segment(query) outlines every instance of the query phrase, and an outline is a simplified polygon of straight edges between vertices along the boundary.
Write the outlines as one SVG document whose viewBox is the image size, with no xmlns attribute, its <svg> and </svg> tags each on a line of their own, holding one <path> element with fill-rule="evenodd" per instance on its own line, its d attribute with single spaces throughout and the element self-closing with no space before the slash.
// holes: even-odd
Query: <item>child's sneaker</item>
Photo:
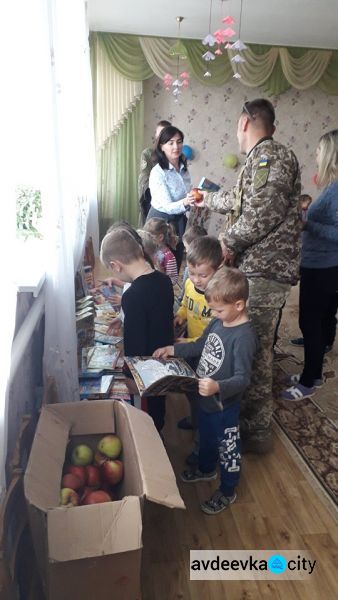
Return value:
<svg viewBox="0 0 338 600">
<path fill-rule="evenodd" d="M 300 382 L 301 374 L 295 374 L 291 375 L 287 378 L 285 383 L 291 385 L 293 384 L 294 385 L 299 383 Z M 325 381 L 323 377 L 322 379 L 314 379 L 313 387 L 317 388 L 322 386 L 323 385 Z"/>
<path fill-rule="evenodd" d="M 196 469 L 192 471 L 185 470 L 180 476 L 182 481 L 188 483 L 193 483 L 201 481 L 209 481 L 213 480 L 217 478 L 217 473 L 218 472 L 214 471 L 208 473 L 204 473 L 199 470 L 200 469 Z"/>
<path fill-rule="evenodd" d="M 283 400 L 294 401 L 299 401 L 311 397 L 315 392 L 317 388 L 313 387 L 309 388 L 299 383 L 285 390 L 281 393 L 281 397 Z"/>
<path fill-rule="evenodd" d="M 230 506 L 236 499 L 236 492 L 231 497 L 227 497 L 222 494 L 221 490 L 216 490 L 210 499 L 200 504 L 201 509 L 205 514 L 212 515 L 217 514 Z"/>
<path fill-rule="evenodd" d="M 193 450 L 187 457 L 185 461 L 187 465 L 192 466 L 197 466 L 199 461 L 199 454 L 194 451 Z"/>
</svg>

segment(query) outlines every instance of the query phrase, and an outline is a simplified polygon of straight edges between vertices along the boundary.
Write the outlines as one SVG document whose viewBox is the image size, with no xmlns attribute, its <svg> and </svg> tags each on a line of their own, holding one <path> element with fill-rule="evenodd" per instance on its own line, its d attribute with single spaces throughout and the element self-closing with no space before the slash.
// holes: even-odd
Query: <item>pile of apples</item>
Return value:
<svg viewBox="0 0 338 600">
<path fill-rule="evenodd" d="M 117 460 L 121 453 L 122 449 L 122 442 L 116 434 L 111 434 L 103 437 L 99 442 L 95 454 L 91 448 L 85 444 L 77 445 L 73 450 L 71 457 L 71 464 L 65 466 L 61 484 L 60 505 L 67 507 L 82 505 L 87 505 L 112 501 L 115 499 L 115 487 L 123 479 L 124 471 L 122 460 Z"/>
</svg>

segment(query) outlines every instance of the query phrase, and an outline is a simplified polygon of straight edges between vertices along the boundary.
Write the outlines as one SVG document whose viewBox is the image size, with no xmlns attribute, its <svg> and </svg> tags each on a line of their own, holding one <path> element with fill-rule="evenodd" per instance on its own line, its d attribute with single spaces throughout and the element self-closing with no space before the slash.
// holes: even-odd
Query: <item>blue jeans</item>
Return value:
<svg viewBox="0 0 338 600">
<path fill-rule="evenodd" d="M 207 413 L 200 408 L 199 413 L 199 426 L 200 438 L 199 461 L 199 471 L 206 473 L 211 472 L 215 470 L 218 456 L 220 460 L 220 468 L 221 482 L 220 489 L 225 496 L 232 496 L 239 481 L 241 464 L 239 424 L 240 403 L 234 403 L 222 411 L 211 413 Z"/>
</svg>

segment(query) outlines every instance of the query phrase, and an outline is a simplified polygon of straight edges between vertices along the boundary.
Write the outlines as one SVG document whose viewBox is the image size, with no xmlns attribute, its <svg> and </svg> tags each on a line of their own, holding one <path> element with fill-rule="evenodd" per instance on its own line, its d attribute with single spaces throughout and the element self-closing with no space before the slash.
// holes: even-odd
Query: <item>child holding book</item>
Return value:
<svg viewBox="0 0 338 600">
<path fill-rule="evenodd" d="M 200 337 L 211 320 L 211 312 L 205 297 L 205 290 L 209 282 L 223 262 L 221 244 L 216 238 L 209 236 L 202 236 L 191 241 L 187 255 L 187 264 L 189 276 L 185 284 L 183 300 L 179 309 L 174 319 L 174 325 L 176 328 L 186 324 L 187 332 L 187 338 L 177 338 L 176 341 L 194 341 Z M 190 403 L 191 415 L 180 420 L 177 425 L 181 429 L 197 429 L 197 404 L 193 396 L 189 394 L 188 397 Z M 193 464 L 197 461 L 198 445 L 198 437 L 195 436 L 195 451 L 187 458 L 188 464 Z M 197 364 L 190 363 L 193 369 Z"/>
<path fill-rule="evenodd" d="M 172 250 L 176 248 L 178 240 L 172 224 L 167 222 L 163 219 L 155 217 L 147 220 L 143 229 L 151 234 L 159 248 L 159 261 L 161 270 L 169 276 L 172 282 L 173 286 L 178 282 L 178 272 L 176 259 Z"/>
<path fill-rule="evenodd" d="M 126 356 L 151 356 L 156 347 L 173 343 L 174 338 L 173 331 L 173 289 L 170 279 L 163 273 L 154 269 L 152 264 L 145 258 L 143 247 L 137 240 L 138 234 L 129 230 L 116 228 L 106 234 L 102 242 L 100 256 L 102 262 L 106 267 L 111 269 L 114 276 L 131 285 L 122 295 L 122 307 L 124 314 L 124 352 Z M 148 412 L 151 416 L 159 433 L 164 425 L 165 407 L 165 396 L 159 397 L 148 397 Z"/>
<path fill-rule="evenodd" d="M 221 479 L 219 488 L 210 499 L 201 504 L 202 511 L 209 515 L 217 514 L 231 505 L 236 499 L 236 487 L 239 483 L 241 463 L 239 421 L 241 398 L 250 381 L 253 357 L 258 347 L 257 339 L 247 314 L 246 305 L 248 297 L 248 282 L 244 274 L 234 268 L 224 268 L 213 277 L 206 288 L 205 295 L 214 318 L 198 340 L 186 344 L 181 343 L 156 350 L 153 355 L 158 358 L 172 356 L 189 359 L 200 357 L 196 372 L 199 378 L 198 388 L 199 396 L 199 421 L 200 443 L 198 468 L 184 471 L 181 476 L 182 481 L 189 483 L 214 480 L 217 476 L 216 465 L 219 457 Z"/>
</svg>

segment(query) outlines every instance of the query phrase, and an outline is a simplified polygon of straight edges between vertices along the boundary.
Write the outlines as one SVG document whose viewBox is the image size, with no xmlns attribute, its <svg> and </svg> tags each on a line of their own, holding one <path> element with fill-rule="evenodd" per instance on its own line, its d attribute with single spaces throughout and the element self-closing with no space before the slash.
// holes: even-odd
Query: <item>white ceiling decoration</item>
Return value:
<svg viewBox="0 0 338 600">
<path fill-rule="evenodd" d="M 243 7 L 241 37 L 244 42 L 283 46 L 297 46 L 311 48 L 321 48 L 338 49 L 338 0 L 243 0 Z M 203 39 L 208 24 L 210 0 L 87 0 L 89 26 L 89 30 L 175 38 L 177 34 L 176 16 L 180 15 L 184 16 L 184 26 L 182 30 L 182 38 Z M 239 21 L 240 0 L 224 0 L 221 14 L 221 0 L 214 0 L 213 5 L 212 31 L 219 28 L 220 17 L 229 14 Z"/>
</svg>

